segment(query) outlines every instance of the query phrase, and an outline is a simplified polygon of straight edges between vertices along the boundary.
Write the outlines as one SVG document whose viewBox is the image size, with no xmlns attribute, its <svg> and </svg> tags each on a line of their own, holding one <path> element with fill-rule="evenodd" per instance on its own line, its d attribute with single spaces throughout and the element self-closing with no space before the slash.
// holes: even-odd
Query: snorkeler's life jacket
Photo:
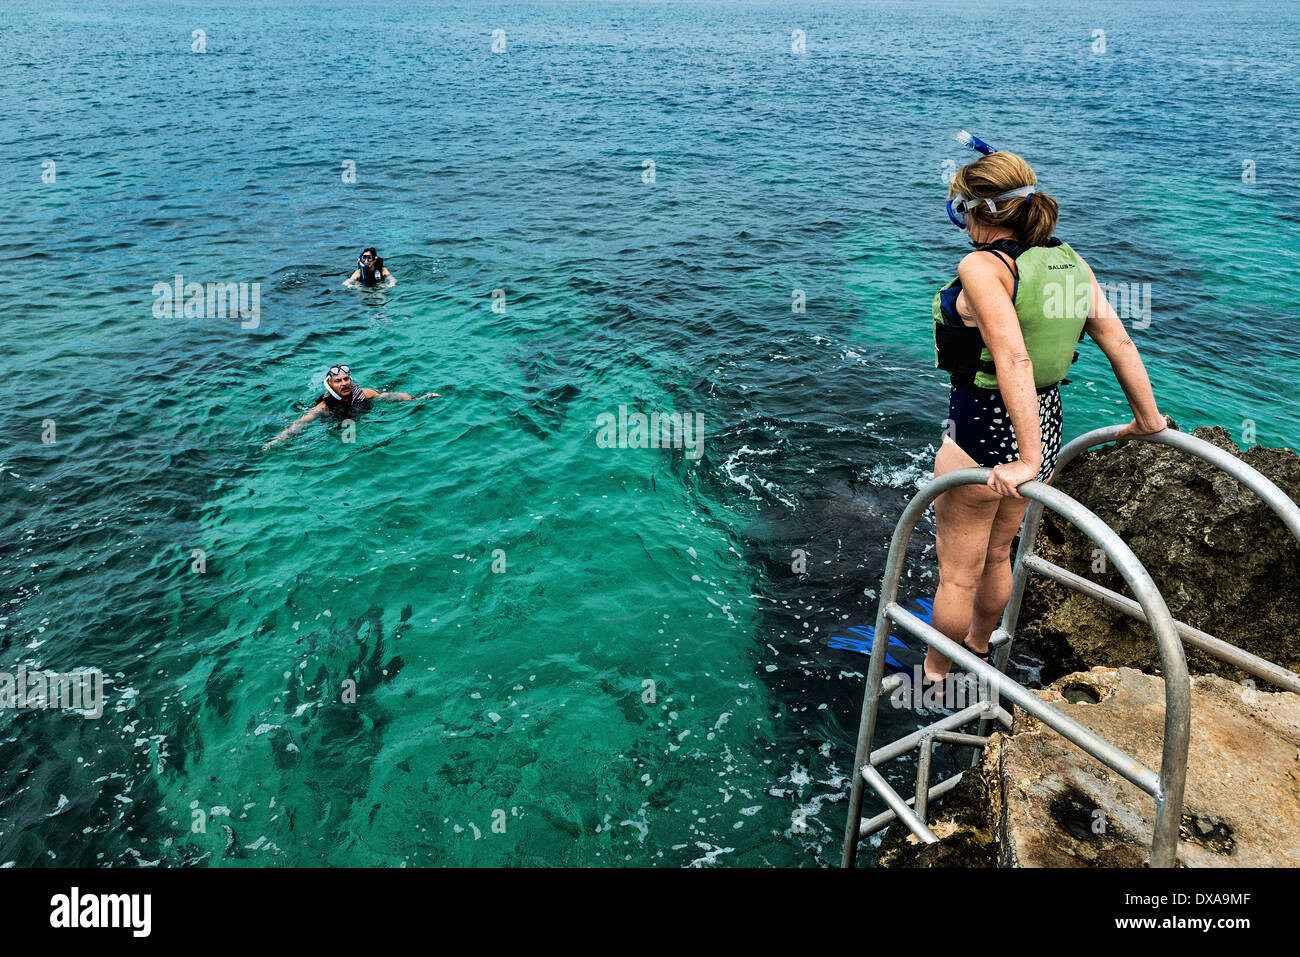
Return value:
<svg viewBox="0 0 1300 957">
<path fill-rule="evenodd" d="M 360 283 L 367 285 L 375 285 L 382 281 L 383 273 L 383 260 L 377 256 L 376 257 L 372 266 L 365 266 L 359 256 L 357 263 L 360 273 Z"/>
<path fill-rule="evenodd" d="M 365 397 L 363 389 L 354 382 L 352 392 L 348 399 L 340 398 L 330 391 L 327 384 L 327 391 L 317 398 L 313 404 L 325 403 L 329 414 L 335 418 L 348 418 L 358 413 L 367 411 L 371 404 L 369 399 Z"/>
<path fill-rule="evenodd" d="M 1091 304 L 1091 280 L 1079 257 L 1069 245 L 1053 238 L 1044 246 L 1030 246 L 1007 238 L 979 247 L 983 250 L 998 250 L 1015 261 L 1013 303 L 1032 365 L 1036 390 L 1043 391 L 1063 380 L 1079 354 L 1074 350 L 1082 339 Z M 995 361 L 983 340 L 978 326 L 965 326 L 957 311 L 956 301 L 961 289 L 960 278 L 954 278 L 935 295 L 932 308 L 937 368 L 949 372 L 953 386 L 973 386 L 984 389 L 998 390 Z M 1011 270 L 1011 266 L 999 255 L 998 259 Z"/>
</svg>

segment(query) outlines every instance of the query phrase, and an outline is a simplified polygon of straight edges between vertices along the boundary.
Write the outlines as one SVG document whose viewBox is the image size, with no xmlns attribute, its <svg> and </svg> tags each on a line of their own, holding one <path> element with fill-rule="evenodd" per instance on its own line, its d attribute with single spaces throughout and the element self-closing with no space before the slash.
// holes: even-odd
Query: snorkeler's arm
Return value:
<svg viewBox="0 0 1300 957">
<path fill-rule="evenodd" d="M 988 482 L 1000 494 L 1022 497 L 1015 490 L 1016 485 L 1034 478 L 1041 466 L 1042 448 L 1037 398 L 1032 364 L 1013 303 L 1002 278 L 1008 270 L 991 256 L 972 253 L 964 258 L 958 270 L 963 290 L 974 309 L 981 335 L 994 360 L 999 390 L 1009 413 L 1019 449 L 1019 462 L 997 466 Z"/>
<path fill-rule="evenodd" d="M 358 269 L 353 272 L 353 274 L 345 281 L 344 286 L 349 287 L 354 286 L 360 278 L 360 270 Z"/>
<path fill-rule="evenodd" d="M 400 401 L 418 401 L 424 399 L 441 397 L 436 393 L 429 393 L 419 396 L 412 396 L 406 393 L 396 392 L 380 392 L 376 390 L 366 388 L 362 391 L 368 399 L 378 398 L 383 399 L 388 399 Z"/>
<path fill-rule="evenodd" d="M 326 410 L 326 406 L 323 402 L 316 405 L 288 427 L 274 439 L 261 446 L 264 451 L 288 438 L 319 417 Z"/>
<path fill-rule="evenodd" d="M 396 280 L 385 266 L 382 271 L 383 277 L 388 280 L 387 285 L 390 288 L 396 285 Z"/>
<path fill-rule="evenodd" d="M 1088 270 L 1092 287 L 1091 307 L 1084 330 L 1098 345 L 1107 357 L 1118 381 L 1134 413 L 1134 421 L 1121 430 L 1120 436 L 1153 434 L 1167 427 L 1165 417 L 1159 413 L 1147 372 L 1137 349 L 1098 283 L 1090 267 L 1084 263 Z"/>
</svg>

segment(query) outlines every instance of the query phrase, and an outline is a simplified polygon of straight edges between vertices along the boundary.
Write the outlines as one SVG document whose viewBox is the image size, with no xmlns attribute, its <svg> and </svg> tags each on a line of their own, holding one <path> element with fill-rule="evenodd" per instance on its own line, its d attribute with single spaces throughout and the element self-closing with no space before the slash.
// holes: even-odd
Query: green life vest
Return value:
<svg viewBox="0 0 1300 957">
<path fill-rule="evenodd" d="M 1043 390 L 1063 380 L 1078 355 L 1074 348 L 1082 340 L 1091 302 L 1091 280 L 1081 260 L 1069 245 L 1054 238 L 1044 246 L 1029 246 L 1010 240 L 1000 240 L 984 248 L 1008 253 L 1016 262 L 1013 302 L 1032 367 L 1036 389 Z M 954 278 L 935 295 L 932 309 L 937 367 L 950 373 L 954 385 L 971 385 L 986 389 L 997 389 L 996 366 L 977 326 L 965 326 L 957 312 L 956 300 L 961 290 L 960 278 Z"/>
</svg>

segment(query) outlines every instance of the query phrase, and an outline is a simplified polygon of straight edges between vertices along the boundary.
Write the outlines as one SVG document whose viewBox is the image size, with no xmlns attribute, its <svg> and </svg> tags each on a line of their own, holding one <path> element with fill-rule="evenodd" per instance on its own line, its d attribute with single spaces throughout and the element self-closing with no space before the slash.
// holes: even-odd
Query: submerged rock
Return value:
<svg viewBox="0 0 1300 957">
<path fill-rule="evenodd" d="M 978 764 L 931 814 L 931 827 L 942 841 L 926 847 L 895 822 L 886 834 L 877 859 L 881 866 L 982 866 L 1065 867 L 1075 866 L 1142 867 L 1148 862 L 1155 808 L 1154 799 L 1018 708 L 1011 733 L 994 735 Z M 1178 864 L 1194 867 L 1300 866 L 1300 694 L 1260 692 L 1209 674 L 1192 679 L 1192 725 Z M 1153 769 L 1159 768 L 1164 714 L 1164 680 L 1127 668 L 1098 668 L 1064 677 L 1036 694 Z"/>
<path fill-rule="evenodd" d="M 1085 504 L 1120 535 L 1150 572 L 1174 618 L 1296 672 L 1300 665 L 1300 547 L 1273 511 L 1237 480 L 1197 458 L 1166 446 L 1132 442 L 1084 453 L 1064 470 L 1054 485 Z M 1159 657 L 1150 628 L 1099 602 L 1031 573 L 1017 631 L 1045 657 L 1044 681 L 1094 666 L 1129 667 L 1160 674 Z M 1046 511 L 1035 549 L 1044 559 L 1129 596 L 1122 578 L 1095 550 L 1098 546 L 1055 513 Z M 1191 434 L 1235 455 L 1265 475 L 1294 500 L 1300 501 L 1300 456 L 1291 450 L 1254 446 L 1242 454 L 1223 427 L 1202 427 Z M 1192 648 L 1185 649 L 1192 674 L 1213 673 L 1238 681 L 1244 673 Z"/>
</svg>

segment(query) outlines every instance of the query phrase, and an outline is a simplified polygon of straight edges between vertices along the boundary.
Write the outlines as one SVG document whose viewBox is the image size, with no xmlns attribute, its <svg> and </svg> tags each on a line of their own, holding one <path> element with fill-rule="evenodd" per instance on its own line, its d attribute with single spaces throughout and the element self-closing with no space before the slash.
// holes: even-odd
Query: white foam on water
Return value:
<svg viewBox="0 0 1300 957">
<path fill-rule="evenodd" d="M 689 867 L 700 867 L 717 863 L 717 859 L 719 855 L 729 853 L 734 853 L 735 849 L 728 847 L 713 846 L 705 842 L 696 841 L 696 846 L 707 852 L 704 855 L 694 860 L 687 865 Z"/>
</svg>

